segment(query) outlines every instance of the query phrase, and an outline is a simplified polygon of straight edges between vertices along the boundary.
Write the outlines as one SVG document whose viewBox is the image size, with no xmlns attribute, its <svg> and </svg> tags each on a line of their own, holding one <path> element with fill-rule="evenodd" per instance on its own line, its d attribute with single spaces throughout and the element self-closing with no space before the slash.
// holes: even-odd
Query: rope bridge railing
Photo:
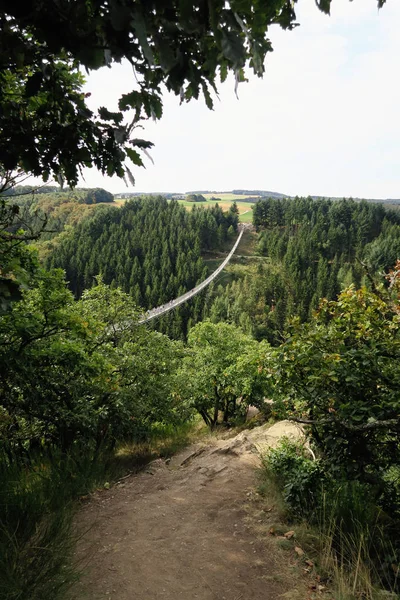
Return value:
<svg viewBox="0 0 400 600">
<path fill-rule="evenodd" d="M 139 321 L 140 324 L 145 323 L 172 310 L 178 306 L 184 303 L 199 293 L 205 288 L 214 280 L 230 261 L 240 242 L 244 229 L 241 229 L 237 239 L 233 247 L 227 257 L 215 271 L 201 283 L 191 290 L 173 300 L 172 300 L 165 304 L 147 311 Z"/>
</svg>

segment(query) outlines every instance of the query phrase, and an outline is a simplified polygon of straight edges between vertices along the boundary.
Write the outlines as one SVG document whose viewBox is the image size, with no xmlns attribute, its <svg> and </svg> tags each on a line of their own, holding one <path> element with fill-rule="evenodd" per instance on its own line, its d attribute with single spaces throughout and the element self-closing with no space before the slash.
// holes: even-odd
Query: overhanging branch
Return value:
<svg viewBox="0 0 400 600">
<path fill-rule="evenodd" d="M 400 429 L 400 418 L 383 420 L 381 421 L 377 420 L 358 425 L 353 425 L 347 422 L 334 419 L 326 419 L 316 420 L 294 417 L 289 417 L 288 420 L 307 425 L 320 426 L 331 424 L 338 425 L 350 431 L 357 432 L 369 431 L 369 430 L 389 428 Z"/>
</svg>

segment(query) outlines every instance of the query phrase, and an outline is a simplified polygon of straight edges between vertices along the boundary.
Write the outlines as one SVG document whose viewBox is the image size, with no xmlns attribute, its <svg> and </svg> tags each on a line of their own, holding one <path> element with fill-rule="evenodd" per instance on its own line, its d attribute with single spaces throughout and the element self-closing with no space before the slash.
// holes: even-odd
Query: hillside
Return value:
<svg viewBox="0 0 400 600">
<path fill-rule="evenodd" d="M 248 201 L 253 200 L 255 203 L 259 198 L 293 199 L 299 196 L 292 196 L 279 192 L 264 190 L 245 189 L 221 190 L 209 190 L 204 189 L 200 190 L 191 190 L 184 192 L 146 192 L 145 195 L 152 196 L 160 195 L 164 197 L 184 200 L 187 195 L 194 194 L 203 194 L 207 199 L 214 198 L 226 200 Z M 358 202 L 363 200 L 368 202 L 395 205 L 400 205 L 400 198 L 375 198 L 353 197 L 351 198 Z M 125 198 L 136 197 L 144 195 L 142 192 L 123 192 L 115 194 L 115 198 Z M 319 195 L 311 195 L 309 197 L 315 200 L 329 200 L 338 201 L 343 200 L 343 197 L 339 197 Z"/>
<path fill-rule="evenodd" d="M 207 209 L 201 207 L 188 211 L 176 201 L 169 201 L 161 197 L 148 197 L 129 201 L 119 208 L 109 207 L 93 214 L 91 218 L 83 221 L 48 248 L 49 254 L 47 261 L 48 267 L 59 267 L 64 268 L 70 288 L 76 297 L 80 297 L 85 289 L 92 287 L 96 276 L 100 274 L 105 282 L 113 288 L 120 287 L 134 299 L 138 306 L 148 309 L 161 305 L 193 288 L 207 276 L 207 268 L 202 259 L 204 253 L 221 248 L 234 237 L 238 220 L 237 213 L 233 211 L 223 212 L 219 206 L 212 206 Z M 184 336 L 187 328 L 187 308 L 183 307 L 168 317 L 167 331 L 176 337 Z M 201 307 L 201 297 L 193 301 Z"/>
<path fill-rule="evenodd" d="M 72 190 L 64 190 L 55 186 L 34 187 L 30 186 L 17 186 L 8 190 L 1 196 L 9 201 L 18 209 L 14 216 L 14 228 L 22 225 L 34 232 L 41 232 L 40 238 L 41 242 L 52 239 L 58 235 L 67 227 L 76 225 L 93 213 L 97 208 L 113 204 L 114 198 L 111 193 L 101 188 L 76 188 Z"/>
<path fill-rule="evenodd" d="M 255 205 L 253 219 L 258 232 L 253 239 L 253 254 L 258 255 L 258 260 L 244 257 L 236 260 L 236 264 L 228 268 L 227 286 L 220 285 L 214 292 L 214 298 L 207 305 L 207 315 L 215 322 L 222 320 L 235 323 L 260 339 L 266 337 L 275 344 L 280 338 L 290 318 L 296 315 L 303 321 L 309 320 L 321 297 L 335 299 L 340 290 L 353 282 L 357 287 L 368 282 L 365 268 L 361 263 L 367 264 L 371 274 L 377 275 L 381 270 L 391 269 L 400 253 L 400 214 L 396 211 L 384 208 L 382 204 L 345 200 L 337 201 L 298 198 L 294 199 L 262 199 Z"/>
</svg>

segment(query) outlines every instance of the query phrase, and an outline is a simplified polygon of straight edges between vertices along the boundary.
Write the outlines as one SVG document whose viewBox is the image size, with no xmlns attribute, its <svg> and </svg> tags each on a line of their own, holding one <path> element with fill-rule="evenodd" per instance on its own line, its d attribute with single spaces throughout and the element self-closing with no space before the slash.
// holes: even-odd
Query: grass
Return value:
<svg viewBox="0 0 400 600">
<path fill-rule="evenodd" d="M 0 548 L 0 600 L 41 600 L 48 597 L 57 600 L 62 597 L 77 577 L 77 571 L 71 560 L 74 543 L 71 527 L 73 512 L 73 506 L 71 502 L 71 484 L 66 475 L 66 465 L 51 465 L 49 460 L 31 459 L 29 465 L 16 460 L 10 461 L 8 457 L 2 456 L 0 466 L 2 484 L 1 493 Z"/>
<path fill-rule="evenodd" d="M 252 206 L 251 202 L 244 202 L 236 201 L 237 206 L 239 211 L 239 221 L 241 222 L 252 223 L 253 213 Z M 178 203 L 182 205 L 188 209 L 192 209 L 194 205 L 196 207 L 203 206 L 205 207 L 214 206 L 215 201 L 206 200 L 205 202 L 190 202 L 183 200 L 177 200 Z M 218 202 L 218 204 L 222 210 L 227 211 L 235 200 L 235 198 L 225 198 Z M 228 194 L 225 196 L 233 196 L 232 194 Z"/>
<path fill-rule="evenodd" d="M 221 200 L 222 201 L 228 201 L 232 202 L 234 201 L 241 202 L 239 201 L 243 199 L 243 197 L 254 198 L 254 200 L 256 200 L 260 197 L 256 196 L 250 196 L 252 195 L 245 196 L 240 194 L 224 193 L 210 193 L 208 194 L 203 194 L 203 195 L 207 200 L 211 200 L 212 197 L 217 198 Z"/>
<path fill-rule="evenodd" d="M 248 211 L 240 214 L 240 219 L 239 217 L 240 222 L 245 223 L 252 223 L 253 219 L 253 210 L 250 208 Z"/>
<path fill-rule="evenodd" d="M 151 461 L 160 458 L 169 458 L 193 442 L 205 433 L 205 428 L 200 420 L 181 424 L 177 426 L 169 425 L 156 425 L 153 429 L 151 434 L 145 442 L 138 443 L 130 442 L 121 443 L 116 449 L 113 464 L 115 470 L 113 479 L 128 472 L 136 472 Z"/>
<path fill-rule="evenodd" d="M 257 239 L 257 234 L 252 231 L 245 230 L 237 250 L 237 255 L 248 256 L 253 256 L 255 253 L 255 246 Z"/>
<path fill-rule="evenodd" d="M 219 194 L 220 201 L 217 202 L 221 209 L 225 211 L 229 210 L 229 208 L 235 200 L 239 210 L 239 221 L 245 223 L 251 223 L 253 218 L 252 202 L 241 202 L 240 200 L 244 196 L 231 194 Z M 203 194 L 207 201 L 203 202 L 191 202 L 184 200 L 177 200 L 177 202 L 186 208 L 191 209 L 195 206 L 200 207 L 198 206 L 208 207 L 213 206 L 216 202 L 215 200 L 211 201 L 212 194 Z M 114 205 L 121 206 L 128 200 L 124 198 L 122 199 L 114 199 Z"/>
</svg>

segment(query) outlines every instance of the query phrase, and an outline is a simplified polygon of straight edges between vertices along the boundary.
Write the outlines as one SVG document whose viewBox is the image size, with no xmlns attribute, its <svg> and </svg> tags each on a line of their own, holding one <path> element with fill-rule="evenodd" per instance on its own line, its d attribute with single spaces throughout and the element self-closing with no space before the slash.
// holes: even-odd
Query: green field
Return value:
<svg viewBox="0 0 400 600">
<path fill-rule="evenodd" d="M 228 193 L 211 193 L 207 194 L 202 194 L 207 200 L 211 199 L 213 197 L 221 199 L 221 201 L 235 201 L 239 202 L 243 199 L 243 195 Z M 253 198 L 254 197 L 255 200 L 259 198 L 258 196 L 253 196 L 249 195 L 245 197 Z"/>
<path fill-rule="evenodd" d="M 249 202 L 243 202 L 237 201 L 233 198 L 232 200 L 221 198 L 221 201 L 217 204 L 226 212 L 235 200 L 239 211 L 239 221 L 249 223 L 247 222 L 252 222 L 253 213 L 252 208 L 252 204 Z M 176 200 L 188 209 L 194 206 L 213 206 L 215 203 L 215 201 L 197 202 L 191 202 L 184 200 Z M 227 194 L 224 196 L 234 196 L 231 194 Z"/>
<path fill-rule="evenodd" d="M 226 212 L 235 200 L 239 211 L 239 221 L 245 223 L 251 223 L 253 217 L 252 202 L 242 202 L 238 200 L 244 196 L 232 194 L 219 194 L 220 201 L 218 201 L 218 205 Z M 213 201 L 209 201 L 213 194 L 203 194 L 208 199 L 204 202 L 191 202 L 184 200 L 177 200 L 177 202 L 188 209 L 193 208 L 193 206 L 212 206 L 217 202 Z M 120 206 L 126 202 L 126 199 L 117 199 L 113 201 Z"/>
</svg>

